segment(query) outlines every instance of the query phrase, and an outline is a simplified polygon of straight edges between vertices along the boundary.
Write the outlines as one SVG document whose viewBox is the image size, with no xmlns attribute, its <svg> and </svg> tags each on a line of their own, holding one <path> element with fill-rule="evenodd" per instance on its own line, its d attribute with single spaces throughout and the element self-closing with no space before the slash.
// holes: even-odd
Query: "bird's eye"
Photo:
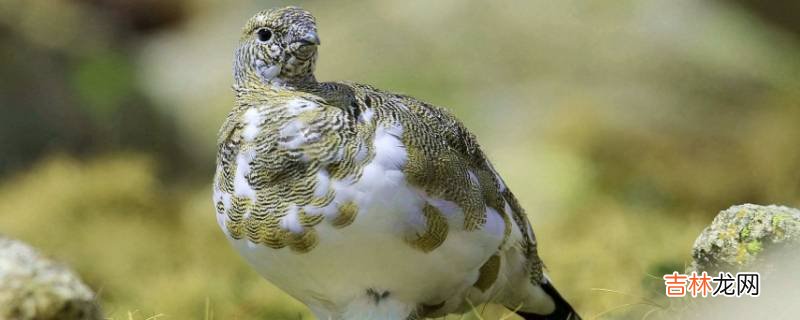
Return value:
<svg viewBox="0 0 800 320">
<path fill-rule="evenodd" d="M 264 42 L 268 41 L 270 40 L 272 36 L 272 32 L 268 29 L 266 29 L 262 28 L 257 31 L 257 34 L 259 41 Z"/>
</svg>

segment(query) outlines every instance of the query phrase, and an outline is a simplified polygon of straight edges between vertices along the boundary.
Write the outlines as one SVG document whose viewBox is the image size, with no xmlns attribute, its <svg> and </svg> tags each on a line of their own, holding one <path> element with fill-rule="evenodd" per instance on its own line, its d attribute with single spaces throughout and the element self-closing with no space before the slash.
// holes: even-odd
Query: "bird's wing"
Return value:
<svg viewBox="0 0 800 320">
<path fill-rule="evenodd" d="M 300 252 L 310 251 L 317 242 L 312 228 L 326 217 L 320 212 L 313 212 L 305 208 L 328 208 L 335 198 L 328 185 L 332 179 L 352 175 L 359 163 L 355 154 L 359 150 L 362 132 L 351 127 L 341 110 L 325 105 L 312 97 L 287 95 L 282 97 L 240 99 L 239 104 L 229 115 L 218 136 L 217 172 L 215 176 L 214 199 L 220 224 L 229 236 L 235 239 L 245 238 L 256 244 L 262 244 L 275 249 L 287 247 Z"/>
<path fill-rule="evenodd" d="M 396 125 L 401 128 L 399 135 L 406 154 L 406 160 L 402 170 L 408 183 L 433 199 L 439 199 L 457 205 L 463 215 L 463 230 L 472 231 L 484 228 L 494 212 L 500 215 L 505 225 L 505 239 L 515 227 L 522 236 L 519 243 L 528 259 L 532 280 L 538 283 L 542 278 L 542 264 L 538 257 L 535 236 L 525 213 L 515 197 L 497 173 L 479 146 L 474 135 L 456 118 L 444 109 L 407 96 L 383 92 L 367 85 L 350 84 L 355 88 L 360 113 L 374 113 L 378 127 Z"/>
</svg>

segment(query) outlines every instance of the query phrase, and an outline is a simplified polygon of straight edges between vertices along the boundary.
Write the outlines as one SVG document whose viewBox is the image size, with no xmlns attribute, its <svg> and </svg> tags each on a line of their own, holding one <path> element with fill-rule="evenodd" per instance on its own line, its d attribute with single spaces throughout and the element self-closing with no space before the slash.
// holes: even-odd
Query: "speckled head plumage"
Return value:
<svg viewBox="0 0 800 320">
<path fill-rule="evenodd" d="M 261 84 L 281 85 L 290 84 L 296 85 L 315 81 L 313 73 L 317 54 L 317 47 L 320 43 L 317 31 L 315 18 L 307 11 L 297 7 L 286 7 L 265 10 L 256 14 L 248 21 L 243 29 L 239 45 L 235 53 L 234 74 L 236 87 L 251 87 Z"/>
</svg>

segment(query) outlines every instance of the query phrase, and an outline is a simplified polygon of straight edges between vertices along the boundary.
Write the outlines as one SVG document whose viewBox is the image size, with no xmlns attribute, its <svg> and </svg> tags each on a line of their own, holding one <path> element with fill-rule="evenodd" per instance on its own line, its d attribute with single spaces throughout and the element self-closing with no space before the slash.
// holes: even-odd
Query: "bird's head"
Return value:
<svg viewBox="0 0 800 320">
<path fill-rule="evenodd" d="M 288 85 L 315 82 L 313 73 L 317 54 L 317 47 L 320 43 L 317 33 L 315 18 L 307 11 L 297 7 L 286 7 L 266 10 L 258 13 L 249 20 L 243 30 L 239 45 L 236 51 L 234 66 L 234 75 L 237 86 L 248 86 L 249 82 L 256 81 L 266 84 Z"/>
</svg>

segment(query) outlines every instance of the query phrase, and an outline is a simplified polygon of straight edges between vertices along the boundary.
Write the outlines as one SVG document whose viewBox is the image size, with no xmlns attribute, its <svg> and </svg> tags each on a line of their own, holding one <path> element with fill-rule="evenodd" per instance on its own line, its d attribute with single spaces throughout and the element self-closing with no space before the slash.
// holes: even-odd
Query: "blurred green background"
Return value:
<svg viewBox="0 0 800 320">
<path fill-rule="evenodd" d="M 317 74 L 320 80 L 353 80 L 412 95 L 450 109 L 474 131 L 494 164 L 526 208 L 540 240 L 540 251 L 558 288 L 585 317 L 638 318 L 656 307 L 642 303 L 647 297 L 664 306 L 662 274 L 684 268 L 694 238 L 719 210 L 744 202 L 800 206 L 800 4 L 795 1 L 718 0 L 608 1 L 418 1 L 297 1 L 317 16 L 322 42 Z M 232 104 L 231 61 L 242 24 L 258 10 L 289 3 L 276 1 L 160 0 L 0 0 L 0 232 L 26 241 L 74 267 L 97 292 L 110 319 L 311 319 L 305 308 L 257 276 L 229 246 L 216 225 L 210 198 L 216 132 Z M 489 307 L 482 317 L 493 320 L 502 312 Z"/>
</svg>

